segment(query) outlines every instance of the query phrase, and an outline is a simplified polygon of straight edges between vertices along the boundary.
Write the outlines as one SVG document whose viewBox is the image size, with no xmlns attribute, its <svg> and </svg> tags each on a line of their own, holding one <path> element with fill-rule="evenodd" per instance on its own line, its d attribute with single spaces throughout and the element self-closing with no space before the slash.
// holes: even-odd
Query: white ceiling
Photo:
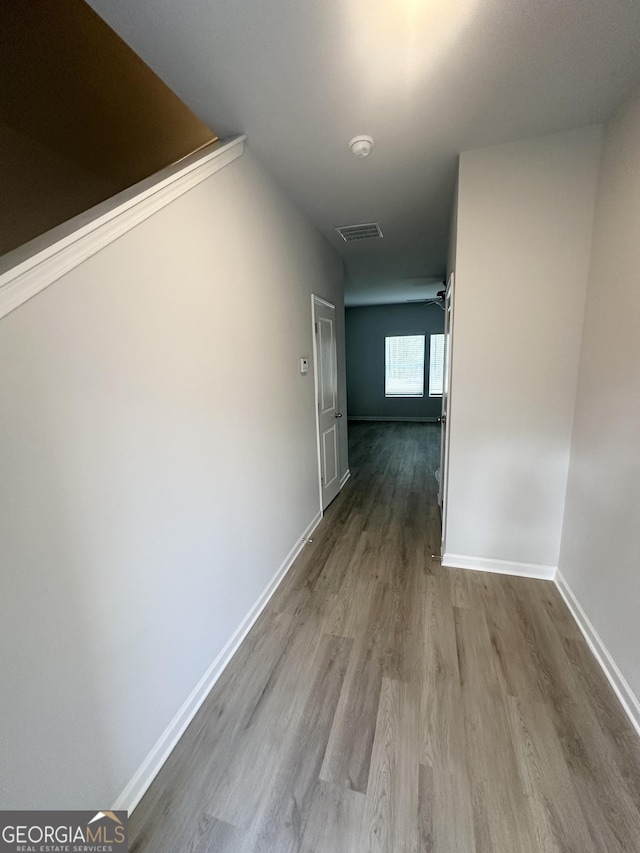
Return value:
<svg viewBox="0 0 640 853">
<path fill-rule="evenodd" d="M 432 295 L 445 272 L 448 232 L 458 152 L 603 121 L 640 82 L 640 0 L 179 0 L 88 0 L 97 11 L 219 136 L 243 131 L 262 162 L 345 259 L 348 273 L 347 304 L 394 302 Z M 334 234 L 333 227 L 372 221 L 381 225 L 385 238 L 349 245 Z M 356 160 L 347 148 L 348 140 L 361 133 L 373 135 L 376 144 L 368 159 Z"/>
</svg>

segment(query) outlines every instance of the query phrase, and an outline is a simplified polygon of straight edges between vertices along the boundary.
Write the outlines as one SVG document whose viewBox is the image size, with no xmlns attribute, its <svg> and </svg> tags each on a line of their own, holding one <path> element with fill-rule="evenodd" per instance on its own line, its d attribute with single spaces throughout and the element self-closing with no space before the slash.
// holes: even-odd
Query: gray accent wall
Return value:
<svg viewBox="0 0 640 853">
<path fill-rule="evenodd" d="M 429 335 L 444 332 L 444 312 L 437 304 L 399 304 L 391 305 L 346 308 L 347 406 L 350 418 L 405 418 L 409 419 L 438 418 L 441 410 L 441 397 L 428 397 Z M 426 338 L 425 377 L 425 396 L 421 398 L 386 398 L 384 391 L 385 363 L 385 336 L 424 334 Z"/>
</svg>

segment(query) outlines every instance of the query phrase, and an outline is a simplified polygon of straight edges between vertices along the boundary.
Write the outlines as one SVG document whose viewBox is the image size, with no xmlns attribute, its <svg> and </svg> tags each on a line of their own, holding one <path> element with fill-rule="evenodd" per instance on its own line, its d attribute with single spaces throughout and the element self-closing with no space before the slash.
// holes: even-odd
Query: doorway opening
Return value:
<svg viewBox="0 0 640 853">
<path fill-rule="evenodd" d="M 422 442 L 429 445 L 429 452 L 420 453 L 421 464 L 429 467 L 428 477 L 423 480 L 438 531 L 433 547 L 433 554 L 442 554 L 440 538 L 446 537 L 446 515 L 448 460 L 448 423 L 450 400 L 450 374 L 454 283 L 451 275 L 447 281 L 435 282 L 423 299 L 407 301 L 403 303 L 346 307 L 346 324 L 347 405 L 350 431 L 368 421 L 377 422 L 381 430 L 397 437 L 399 446 L 404 440 L 408 454 L 414 453 L 411 436 L 418 437 L 415 447 Z M 397 427 L 393 422 L 413 424 L 413 428 Z M 392 441 L 384 441 L 380 446 L 391 447 Z M 355 476 L 354 462 L 350 457 L 350 466 Z"/>
</svg>

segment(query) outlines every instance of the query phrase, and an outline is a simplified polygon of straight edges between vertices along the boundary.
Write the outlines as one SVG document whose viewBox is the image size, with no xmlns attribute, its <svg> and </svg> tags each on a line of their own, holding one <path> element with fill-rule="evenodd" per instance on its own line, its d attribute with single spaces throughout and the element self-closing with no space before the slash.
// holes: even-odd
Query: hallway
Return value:
<svg viewBox="0 0 640 853">
<path fill-rule="evenodd" d="M 350 423 L 351 477 L 214 689 L 131 818 L 132 853 L 424 853 L 591 853 L 634 853 L 640 837 L 640 743 L 552 583 L 443 568 L 430 555 L 439 551 L 439 519 L 434 472 L 439 463 L 439 428 L 429 423 Z"/>
</svg>

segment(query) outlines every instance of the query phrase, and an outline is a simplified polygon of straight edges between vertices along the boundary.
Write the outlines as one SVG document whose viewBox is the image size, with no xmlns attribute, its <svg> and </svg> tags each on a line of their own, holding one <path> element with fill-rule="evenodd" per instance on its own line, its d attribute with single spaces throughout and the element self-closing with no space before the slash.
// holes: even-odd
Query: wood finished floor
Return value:
<svg viewBox="0 0 640 853">
<path fill-rule="evenodd" d="M 640 850 L 640 743 L 552 583 L 443 568 L 429 557 L 440 549 L 434 471 L 438 463 L 438 428 L 428 424 L 351 424 L 351 478 L 261 616 L 131 818 L 132 853 L 525 853 L 635 853 Z"/>
</svg>

